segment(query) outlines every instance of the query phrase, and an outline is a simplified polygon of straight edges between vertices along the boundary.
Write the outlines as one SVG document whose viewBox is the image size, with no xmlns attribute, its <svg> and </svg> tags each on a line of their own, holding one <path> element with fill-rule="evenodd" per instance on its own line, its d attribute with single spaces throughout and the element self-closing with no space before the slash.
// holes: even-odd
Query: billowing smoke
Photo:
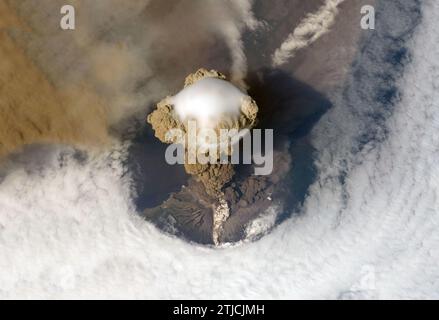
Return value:
<svg viewBox="0 0 439 320">
<path fill-rule="evenodd" d="M 245 129 L 251 129 L 256 123 L 258 108 L 254 100 L 226 81 L 224 75 L 214 70 L 200 69 L 193 74 L 188 75 L 185 82 L 185 88 L 172 98 L 168 97 L 158 103 L 157 109 L 148 116 L 147 120 L 153 127 L 156 137 L 165 143 L 180 143 L 184 145 L 185 151 L 184 165 L 187 172 L 196 176 L 204 185 L 209 194 L 216 197 L 220 195 L 222 187 L 231 180 L 234 173 L 232 164 L 220 164 L 219 161 L 222 151 L 228 154 L 231 150 L 227 147 L 229 136 L 221 140 L 221 130 L 236 130 L 236 134 Z M 213 131 L 217 141 L 199 141 L 199 133 L 205 129 Z M 199 163 L 198 158 L 199 154 L 205 154 L 209 157 L 215 157 L 206 163 Z M 181 130 L 182 136 L 170 135 L 176 128 Z M 195 140 L 194 144 L 195 150 L 191 150 L 190 140 Z M 212 156 L 210 145 L 215 150 Z M 222 145 L 226 146 L 226 150 L 221 150 Z M 196 128 L 191 128 L 194 123 Z M 190 161 L 192 157 L 196 161 Z"/>
<path fill-rule="evenodd" d="M 272 57 L 272 62 L 273 66 L 279 66 L 285 63 L 294 56 L 297 51 L 306 47 L 313 43 L 323 35 L 328 32 L 333 24 L 338 13 L 338 6 L 345 1 L 343 0 L 326 0 L 325 4 L 319 8 L 319 10 L 315 13 L 310 14 L 305 18 L 287 38 L 275 52 Z"/>
<path fill-rule="evenodd" d="M 227 81 L 224 75 L 214 70 L 199 69 L 198 71 L 188 76 L 185 81 L 185 88 L 173 97 L 168 97 L 158 103 L 157 109 L 148 116 L 147 120 L 153 127 L 156 137 L 165 143 L 172 143 L 183 148 L 180 157 L 180 164 L 184 164 L 185 170 L 203 184 L 206 191 L 213 199 L 205 202 L 214 202 L 214 209 L 212 213 L 212 239 L 215 244 L 219 244 L 223 226 L 230 214 L 229 206 L 227 202 L 223 187 L 232 180 L 235 173 L 233 165 L 229 160 L 221 163 L 222 156 L 231 157 L 234 150 L 233 144 L 237 145 L 242 132 L 246 133 L 256 124 L 258 108 L 254 100 Z M 179 134 L 174 133 L 178 130 Z"/>
<path fill-rule="evenodd" d="M 183 0 L 166 3 L 156 0 L 136 0 L 125 3 L 114 0 L 98 1 L 74 0 L 69 3 L 76 8 L 76 30 L 65 31 L 60 29 L 60 9 L 66 2 L 61 0 L 39 0 L 37 6 L 34 0 L 15 1 L 0 0 L 1 25 L 1 66 L 0 83 L 9 83 L 1 88 L 0 123 L 1 153 L 5 154 L 27 144 L 50 142 L 68 143 L 85 147 L 100 145 L 109 139 L 109 133 L 132 117 L 139 118 L 147 108 L 171 90 L 175 90 L 185 75 L 202 64 L 228 71 L 236 83 L 244 87 L 243 80 L 246 74 L 246 59 L 242 49 L 241 33 L 247 28 L 256 28 L 258 23 L 251 14 L 251 1 L 228 2 L 204 1 L 201 7 L 197 2 Z"/>
</svg>

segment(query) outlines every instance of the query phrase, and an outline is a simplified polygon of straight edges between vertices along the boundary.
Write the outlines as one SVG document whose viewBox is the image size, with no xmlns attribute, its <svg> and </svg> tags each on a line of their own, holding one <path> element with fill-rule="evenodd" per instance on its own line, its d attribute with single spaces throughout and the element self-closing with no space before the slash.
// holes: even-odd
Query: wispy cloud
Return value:
<svg viewBox="0 0 439 320">
<path fill-rule="evenodd" d="M 325 4 L 321 6 L 317 12 L 308 15 L 296 28 L 287 38 L 275 52 L 272 57 L 272 62 L 273 66 L 279 66 L 285 63 L 296 54 L 297 51 L 306 47 L 313 43 L 323 35 L 328 32 L 333 24 L 338 13 L 338 6 L 345 1 L 343 0 L 326 0 Z"/>
</svg>

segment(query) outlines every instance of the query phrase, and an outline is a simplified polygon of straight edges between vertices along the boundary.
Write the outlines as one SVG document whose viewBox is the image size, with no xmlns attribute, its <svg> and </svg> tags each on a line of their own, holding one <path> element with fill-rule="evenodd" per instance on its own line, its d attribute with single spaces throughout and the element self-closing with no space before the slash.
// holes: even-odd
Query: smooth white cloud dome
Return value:
<svg viewBox="0 0 439 320">
<path fill-rule="evenodd" d="M 204 78 L 185 88 L 172 98 L 171 102 L 174 106 L 175 114 L 182 120 L 195 119 L 200 126 L 208 127 L 212 127 L 225 115 L 238 117 L 241 111 L 242 99 L 247 96 L 230 82 L 215 78 Z"/>
</svg>

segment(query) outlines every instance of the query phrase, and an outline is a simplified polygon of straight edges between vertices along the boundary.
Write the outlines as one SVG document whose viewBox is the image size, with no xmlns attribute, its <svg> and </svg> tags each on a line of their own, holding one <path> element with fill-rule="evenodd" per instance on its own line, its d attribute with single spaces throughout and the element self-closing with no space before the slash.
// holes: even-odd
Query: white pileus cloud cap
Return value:
<svg viewBox="0 0 439 320">
<path fill-rule="evenodd" d="M 204 78 L 191 85 L 186 87 L 171 99 L 176 115 L 182 120 L 195 119 L 200 126 L 207 127 L 214 127 L 225 115 L 238 118 L 241 111 L 242 99 L 247 95 L 234 86 L 230 82 L 215 78 Z"/>
</svg>

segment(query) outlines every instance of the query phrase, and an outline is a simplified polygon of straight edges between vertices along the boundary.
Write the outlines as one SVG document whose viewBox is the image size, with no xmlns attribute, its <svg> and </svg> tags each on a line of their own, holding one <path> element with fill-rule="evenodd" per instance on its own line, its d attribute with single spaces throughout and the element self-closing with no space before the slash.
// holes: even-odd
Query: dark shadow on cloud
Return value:
<svg viewBox="0 0 439 320">
<path fill-rule="evenodd" d="M 279 191 L 285 198 L 285 205 L 282 212 L 278 217 L 278 223 L 282 222 L 294 212 L 298 212 L 306 197 L 310 186 L 315 180 L 317 176 L 317 170 L 314 163 L 316 151 L 312 145 L 310 134 L 313 128 L 324 114 L 331 108 L 332 104 L 326 97 L 308 85 L 296 79 L 289 74 L 281 70 L 264 69 L 249 75 L 248 81 L 250 88 L 249 93 L 257 102 L 260 108 L 260 119 L 259 128 L 272 128 L 274 132 L 274 142 L 275 150 L 283 150 L 286 142 L 289 146 L 288 151 L 291 156 L 291 168 L 279 187 Z"/>
<path fill-rule="evenodd" d="M 31 175 L 39 175 L 43 174 L 47 171 L 48 167 L 61 169 L 73 161 L 73 162 L 83 166 L 86 163 L 89 157 L 87 152 L 77 149 L 67 145 L 57 144 L 42 144 L 33 144 L 25 146 L 2 159 L 0 170 L 0 184 L 7 175 L 16 170 L 24 170 Z"/>
<path fill-rule="evenodd" d="M 249 93 L 257 102 L 260 109 L 259 117 L 260 119 L 259 126 L 262 128 L 271 128 L 275 129 L 275 135 L 280 136 L 287 136 L 292 139 L 297 139 L 302 138 L 308 135 L 313 127 L 321 117 L 331 106 L 331 102 L 323 95 L 315 90 L 310 86 L 296 79 L 286 72 L 279 69 L 274 70 L 268 69 L 263 69 L 249 75 L 248 81 L 250 87 Z"/>
</svg>

